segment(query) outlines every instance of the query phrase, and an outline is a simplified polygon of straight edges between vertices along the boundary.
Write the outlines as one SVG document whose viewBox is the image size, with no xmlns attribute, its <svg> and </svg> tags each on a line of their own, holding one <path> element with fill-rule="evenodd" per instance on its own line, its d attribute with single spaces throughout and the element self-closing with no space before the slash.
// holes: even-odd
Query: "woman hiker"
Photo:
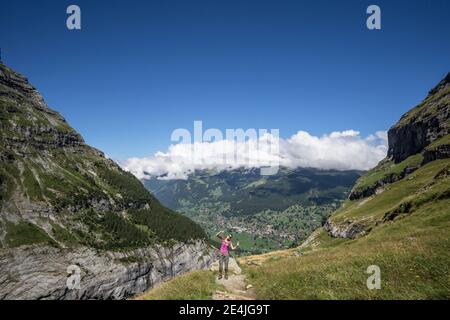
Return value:
<svg viewBox="0 0 450 320">
<path fill-rule="evenodd" d="M 236 245 L 237 246 L 233 246 L 232 241 L 232 235 L 230 234 L 224 238 L 223 237 L 224 231 L 219 231 L 216 235 L 221 241 L 221 245 L 219 257 L 219 275 L 218 279 L 222 279 L 222 273 L 224 268 L 225 270 L 225 279 L 228 279 L 228 274 L 229 252 L 229 248 L 230 246 L 232 250 L 236 250 L 239 246 L 239 240 Z"/>
</svg>

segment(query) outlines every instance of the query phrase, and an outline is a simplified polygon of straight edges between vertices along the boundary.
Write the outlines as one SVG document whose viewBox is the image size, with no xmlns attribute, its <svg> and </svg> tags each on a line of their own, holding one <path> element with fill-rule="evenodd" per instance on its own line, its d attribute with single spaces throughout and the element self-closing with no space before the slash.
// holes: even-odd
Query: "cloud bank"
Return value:
<svg viewBox="0 0 450 320">
<path fill-rule="evenodd" d="M 169 145 L 167 152 L 157 152 L 153 156 L 141 158 L 130 158 L 122 164 L 123 168 L 132 173 L 139 179 L 148 179 L 155 176 L 164 179 L 186 179 L 189 173 L 196 170 L 209 169 L 223 170 L 241 168 L 257 168 L 276 165 L 293 168 L 302 167 L 309 167 L 323 169 L 352 170 L 366 170 L 375 166 L 380 160 L 386 156 L 387 148 L 387 134 L 383 130 L 364 138 L 356 130 L 347 130 L 340 132 L 334 132 L 318 137 L 301 130 L 287 139 L 278 138 L 268 133 L 256 138 L 239 141 L 223 140 L 211 142 L 181 143 Z"/>
</svg>

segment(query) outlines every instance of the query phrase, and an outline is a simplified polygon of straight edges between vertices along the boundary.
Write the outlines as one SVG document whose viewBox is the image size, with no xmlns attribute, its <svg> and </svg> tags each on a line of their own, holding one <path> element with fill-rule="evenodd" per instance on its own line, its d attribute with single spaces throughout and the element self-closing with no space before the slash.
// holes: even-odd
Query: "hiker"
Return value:
<svg viewBox="0 0 450 320">
<path fill-rule="evenodd" d="M 229 252 L 229 248 L 230 246 L 232 250 L 236 250 L 239 246 L 239 240 L 236 245 L 237 246 L 233 246 L 232 241 L 232 235 L 230 234 L 224 238 L 220 235 L 224 235 L 224 231 L 219 231 L 216 235 L 221 241 L 221 245 L 219 257 L 219 275 L 218 279 L 221 280 L 222 276 L 223 269 L 225 269 L 225 279 L 228 279 L 228 274 Z"/>
</svg>

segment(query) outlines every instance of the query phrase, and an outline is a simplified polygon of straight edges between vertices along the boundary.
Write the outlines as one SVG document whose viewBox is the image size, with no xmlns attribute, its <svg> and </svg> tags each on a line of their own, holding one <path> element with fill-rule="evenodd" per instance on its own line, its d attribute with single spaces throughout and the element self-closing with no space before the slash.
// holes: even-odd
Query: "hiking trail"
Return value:
<svg viewBox="0 0 450 320">
<path fill-rule="evenodd" d="M 241 274 L 237 275 L 231 274 L 227 280 L 223 278 L 219 280 L 216 275 L 216 283 L 224 287 L 225 291 L 221 290 L 216 290 L 212 297 L 213 300 L 255 300 L 255 293 L 253 287 L 246 284 L 246 279 L 245 275 Z"/>
</svg>

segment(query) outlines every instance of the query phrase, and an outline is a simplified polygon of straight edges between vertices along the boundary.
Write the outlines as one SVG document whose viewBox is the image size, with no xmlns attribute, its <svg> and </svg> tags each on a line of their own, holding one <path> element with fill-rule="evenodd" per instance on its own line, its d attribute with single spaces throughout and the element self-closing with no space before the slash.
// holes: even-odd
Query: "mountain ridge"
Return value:
<svg viewBox="0 0 450 320">
<path fill-rule="evenodd" d="M 391 159 L 398 163 L 415 154 L 425 149 L 425 147 L 434 141 L 447 135 L 450 133 L 450 125 L 448 121 L 450 110 L 449 104 L 450 82 L 450 72 L 429 92 L 427 97 L 417 106 L 404 114 L 398 122 L 388 130 L 388 153 L 387 158 Z"/>
<path fill-rule="evenodd" d="M 141 182 L 98 150 L 87 145 L 82 138 L 59 113 L 49 108 L 40 93 L 29 83 L 27 78 L 0 63 L 0 262 L 2 287 L 0 291 L 0 298 L 40 298 L 51 297 L 60 299 L 81 298 L 110 298 L 119 299 L 142 291 L 158 282 L 186 271 L 207 266 L 211 261 L 210 248 L 204 241 L 206 236 L 203 230 L 191 220 L 161 205 L 159 201 L 145 189 Z M 77 292 L 66 289 L 67 265 L 71 261 L 84 271 L 85 287 Z M 36 268 L 36 264 L 46 260 L 46 252 L 51 252 L 52 260 L 47 267 Z M 108 274 L 96 265 L 95 261 L 109 264 L 114 266 Z M 44 285 L 37 285 L 38 278 L 44 281 Z M 180 252 L 182 246 L 187 254 Z M 128 281 L 131 276 L 136 281 Z"/>
</svg>

